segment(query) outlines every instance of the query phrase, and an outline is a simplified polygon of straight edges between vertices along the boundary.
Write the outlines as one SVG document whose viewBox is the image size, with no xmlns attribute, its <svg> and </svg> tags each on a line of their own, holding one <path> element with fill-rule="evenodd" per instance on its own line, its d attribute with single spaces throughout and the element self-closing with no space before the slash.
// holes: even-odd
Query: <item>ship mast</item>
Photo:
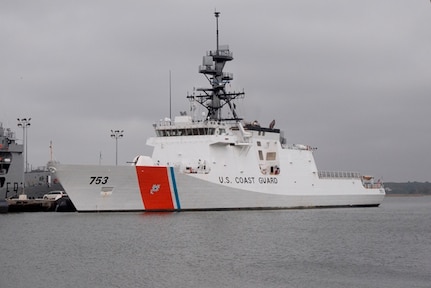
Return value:
<svg viewBox="0 0 431 288">
<path fill-rule="evenodd" d="M 211 86 L 210 88 L 199 88 L 196 90 L 203 93 L 195 96 L 186 96 L 193 99 L 191 100 L 196 101 L 208 110 L 206 119 L 209 120 L 221 121 L 226 120 L 241 120 L 237 115 L 234 103 L 231 102 L 239 97 L 244 95 L 244 92 L 227 92 L 225 88 L 226 84 L 233 80 L 233 73 L 222 72 L 226 63 L 227 62 L 233 60 L 233 54 L 229 49 L 228 45 L 219 45 L 219 37 L 218 20 L 220 12 L 215 11 L 216 25 L 216 50 L 208 51 L 206 55 L 203 58 L 203 64 L 199 68 L 199 72 L 205 75 Z M 233 118 L 222 118 L 222 108 L 227 104 L 232 114 Z"/>
<path fill-rule="evenodd" d="M 216 19 L 216 48 L 218 52 L 219 49 L 219 33 L 218 24 L 218 20 L 220 13 L 220 12 L 215 11 L 215 14 L 214 12 Z"/>
</svg>

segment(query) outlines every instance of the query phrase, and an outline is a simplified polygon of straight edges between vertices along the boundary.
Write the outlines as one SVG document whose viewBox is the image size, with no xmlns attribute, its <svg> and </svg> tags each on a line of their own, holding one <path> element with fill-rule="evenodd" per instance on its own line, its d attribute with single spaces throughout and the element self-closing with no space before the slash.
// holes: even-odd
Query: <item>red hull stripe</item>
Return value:
<svg viewBox="0 0 431 288">
<path fill-rule="evenodd" d="M 146 210 L 175 210 L 172 197 L 170 179 L 167 167 L 147 166 L 136 166 L 136 169 L 139 185 L 145 211 Z"/>
</svg>

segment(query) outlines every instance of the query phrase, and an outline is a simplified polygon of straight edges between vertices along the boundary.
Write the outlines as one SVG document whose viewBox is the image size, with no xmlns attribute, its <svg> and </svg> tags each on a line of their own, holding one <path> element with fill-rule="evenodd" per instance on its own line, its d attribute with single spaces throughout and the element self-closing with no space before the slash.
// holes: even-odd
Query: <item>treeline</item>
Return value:
<svg viewBox="0 0 431 288">
<path fill-rule="evenodd" d="M 384 185 L 387 194 L 401 194 L 422 195 L 431 195 L 431 183 L 429 182 L 409 182 L 403 183 L 389 182 L 385 182 Z"/>
</svg>

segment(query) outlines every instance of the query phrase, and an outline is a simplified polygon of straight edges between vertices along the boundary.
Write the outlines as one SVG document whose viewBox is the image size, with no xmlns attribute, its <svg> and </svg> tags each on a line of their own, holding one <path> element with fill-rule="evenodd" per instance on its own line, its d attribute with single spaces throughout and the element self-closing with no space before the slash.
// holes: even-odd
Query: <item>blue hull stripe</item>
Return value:
<svg viewBox="0 0 431 288">
<path fill-rule="evenodd" d="M 173 167 L 169 167 L 170 171 L 172 184 L 174 192 L 176 204 L 178 210 L 182 209 L 181 208 L 178 193 L 175 177 L 174 169 Z"/>
</svg>

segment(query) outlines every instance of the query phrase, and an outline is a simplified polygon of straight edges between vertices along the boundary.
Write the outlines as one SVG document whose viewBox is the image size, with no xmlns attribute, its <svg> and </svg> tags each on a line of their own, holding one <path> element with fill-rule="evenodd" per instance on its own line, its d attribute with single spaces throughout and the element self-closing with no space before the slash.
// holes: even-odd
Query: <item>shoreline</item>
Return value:
<svg viewBox="0 0 431 288">
<path fill-rule="evenodd" d="M 430 194 L 388 194 L 388 193 L 384 196 L 387 197 L 418 197 L 427 196 L 431 196 Z"/>
</svg>

